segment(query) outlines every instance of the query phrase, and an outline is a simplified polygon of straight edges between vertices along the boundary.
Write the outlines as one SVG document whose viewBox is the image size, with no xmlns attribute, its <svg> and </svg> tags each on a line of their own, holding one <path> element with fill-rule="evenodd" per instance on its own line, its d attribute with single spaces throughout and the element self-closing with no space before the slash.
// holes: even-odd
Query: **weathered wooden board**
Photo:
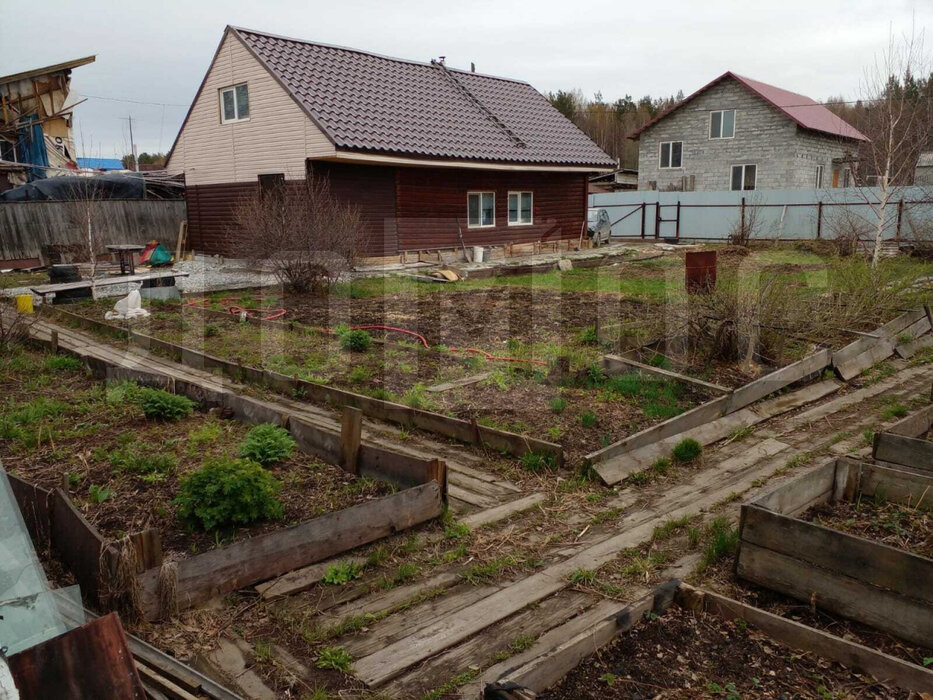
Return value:
<svg viewBox="0 0 933 700">
<path fill-rule="evenodd" d="M 483 372 L 478 374 L 446 382 L 428 387 L 426 391 L 437 393 L 467 386 L 480 382 L 492 376 L 492 372 Z"/>
<path fill-rule="evenodd" d="M 52 493 L 48 490 L 28 483 L 14 475 L 3 472 L 7 477 L 13 494 L 21 513 L 30 536 L 37 551 L 45 550 L 50 542 L 50 533 L 51 527 L 50 514 Z"/>
<path fill-rule="evenodd" d="M 828 349 L 823 349 L 811 355 L 745 385 L 732 392 L 726 413 L 732 413 L 811 375 L 820 372 L 831 364 L 832 358 L 832 352 Z"/>
<path fill-rule="evenodd" d="M 256 585 L 255 589 L 263 599 L 267 599 L 294 594 L 308 589 L 319 583 L 330 567 L 337 565 L 350 564 L 361 566 L 366 562 L 366 557 L 349 557 L 338 560 L 324 561 L 294 570 L 276 578 Z"/>
<path fill-rule="evenodd" d="M 475 528 L 490 522 L 497 522 L 534 507 L 548 499 L 545 493 L 536 492 L 488 509 L 473 513 L 460 519 L 461 523 L 471 528 Z"/>
<path fill-rule="evenodd" d="M 885 430 L 885 433 L 900 435 L 913 438 L 918 438 L 927 434 L 933 427 L 933 403 L 907 416 Z"/>
<path fill-rule="evenodd" d="M 99 601 L 101 569 L 100 565 L 101 555 L 106 543 L 97 531 L 73 505 L 65 492 L 60 488 L 54 490 L 51 497 L 51 541 L 57 557 L 75 577 L 85 599 L 95 607 Z"/>
<path fill-rule="evenodd" d="M 914 356 L 918 352 L 926 348 L 933 347 L 933 334 L 926 334 L 911 341 L 897 345 L 895 348 L 896 353 L 903 359 L 909 359 Z"/>
<path fill-rule="evenodd" d="M 864 463 L 846 457 L 838 459 L 838 463 L 846 465 L 848 472 L 844 493 L 846 500 L 854 500 L 858 494 L 881 497 L 889 501 L 904 503 L 914 507 L 922 507 L 926 509 L 933 509 L 933 475 L 929 475 Z"/>
<path fill-rule="evenodd" d="M 554 684 L 586 658 L 595 653 L 615 637 L 628 631 L 641 620 L 647 612 L 662 614 L 673 601 L 678 582 L 672 581 L 667 585 L 629 605 L 624 605 L 601 621 L 573 637 L 549 652 L 538 657 L 502 677 L 493 687 L 512 683 L 540 694 Z"/>
<path fill-rule="evenodd" d="M 179 610 L 201 604 L 212 597 L 260 582 L 346 551 L 439 516 L 443 510 L 440 486 L 434 481 L 379 499 L 338 511 L 286 529 L 249 539 L 178 562 L 177 599 Z M 142 608 L 146 619 L 156 619 L 160 614 L 158 588 L 159 570 L 151 569 L 140 576 Z"/>
<path fill-rule="evenodd" d="M 933 441 L 923 440 L 885 432 L 875 433 L 872 455 L 874 459 L 914 468 L 929 471 L 933 475 Z"/>
<path fill-rule="evenodd" d="M 933 671 L 822 631 L 725 597 L 709 591 L 696 589 L 686 584 L 682 584 L 678 593 L 678 602 L 685 608 L 705 611 L 730 622 L 739 619 L 746 621 L 776 641 L 794 649 L 813 653 L 870 675 L 878 681 L 916 692 L 933 692 Z"/>
<path fill-rule="evenodd" d="M 632 370 L 650 374 L 685 383 L 691 384 L 716 393 L 727 394 L 733 390 L 723 386 L 643 363 L 616 355 L 603 355 L 603 367 L 606 372 L 612 374 L 622 373 Z"/>
<path fill-rule="evenodd" d="M 834 366 L 841 377 L 848 381 L 875 364 L 891 356 L 897 343 L 896 339 L 899 334 L 906 332 L 919 321 L 926 317 L 926 312 L 922 307 L 908 312 L 887 323 L 876 331 L 877 338 L 861 338 L 834 353 L 832 361 Z"/>
<path fill-rule="evenodd" d="M 752 500 L 750 504 L 764 508 L 776 513 L 786 515 L 793 515 L 804 511 L 817 503 L 829 501 L 833 496 L 836 477 L 836 460 L 832 461 L 778 486 Z"/>
<path fill-rule="evenodd" d="M 8 659 L 9 669 L 21 698 L 25 700 L 44 698 L 117 698 L 129 700 L 145 700 L 146 695 L 134 665 L 118 615 L 111 613 L 13 655 Z"/>
<path fill-rule="evenodd" d="M 921 646 L 927 645 L 933 637 L 933 607 L 918 601 L 901 596 L 857 580 L 744 541 L 741 546 L 737 567 L 737 576 L 788 595 L 809 604 L 864 623 Z"/>
<path fill-rule="evenodd" d="M 585 459 L 595 464 L 606 461 L 615 456 L 656 442 L 706 424 L 723 416 L 729 404 L 729 396 L 721 396 L 663 422 L 635 433 L 604 448 L 586 455 Z"/>
<path fill-rule="evenodd" d="M 910 596 L 933 606 L 933 560 L 866 539 L 841 532 L 813 523 L 774 513 L 754 505 L 745 505 L 743 509 L 741 536 L 742 546 L 748 543 L 774 551 L 810 564 L 887 590 L 896 595 Z"/>
</svg>

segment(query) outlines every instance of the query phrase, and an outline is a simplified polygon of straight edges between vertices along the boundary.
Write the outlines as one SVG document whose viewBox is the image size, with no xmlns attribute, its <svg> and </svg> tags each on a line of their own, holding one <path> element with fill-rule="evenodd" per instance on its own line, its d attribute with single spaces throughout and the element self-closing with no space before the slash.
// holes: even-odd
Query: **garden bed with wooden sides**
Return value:
<svg viewBox="0 0 933 700">
<path fill-rule="evenodd" d="M 822 697 L 901 698 L 909 698 L 910 692 L 872 681 L 857 671 L 784 645 L 737 614 L 730 619 L 707 612 L 697 612 L 674 605 L 659 616 L 654 614 L 639 620 L 632 630 L 597 651 L 596 655 L 572 670 L 557 685 L 537 697 L 550 700 L 576 700 L 612 698 L 669 698 Z"/>
<path fill-rule="evenodd" d="M 933 501 L 926 500 L 933 488 L 933 475 L 898 470 L 840 457 L 743 505 L 737 576 L 788 595 L 816 607 L 878 628 L 913 644 L 927 646 L 933 638 L 933 595 L 928 582 L 933 579 L 933 559 L 927 558 L 930 518 L 918 511 L 933 509 Z M 882 534 L 889 526 L 916 528 L 892 541 Z M 872 522 L 872 516 L 866 518 L 861 504 L 869 504 L 886 523 Z M 842 532 L 828 527 L 839 521 L 849 532 Z"/>
<path fill-rule="evenodd" d="M 7 467 L 17 472 L 17 498 L 38 544 L 45 532 L 78 579 L 93 605 L 103 604 L 97 589 L 133 590 L 126 578 L 139 575 L 139 597 L 115 602 L 152 619 L 204 602 L 209 598 L 286 573 L 439 516 L 443 509 L 443 487 L 433 479 L 390 496 L 388 487 L 365 479 L 351 480 L 342 470 L 306 457 L 293 457 L 296 445 L 286 431 L 273 425 L 255 427 L 240 444 L 230 442 L 238 428 L 193 418 L 187 398 L 126 383 L 109 386 L 90 382 L 83 363 L 72 357 L 16 349 L 3 363 L 9 408 L 0 426 L 11 449 Z M 103 535 L 73 504 L 66 490 L 42 488 L 42 481 L 74 487 L 99 476 L 102 484 L 91 484 L 79 502 L 85 513 L 104 528 Z M 78 549 L 63 543 L 70 520 L 89 534 Z M 159 530 L 151 526 L 164 520 L 166 541 L 174 545 L 172 556 L 164 561 Z M 183 475 L 177 469 L 188 460 L 204 460 L 202 466 Z M 147 528 L 142 537 L 126 530 L 139 522 Z M 277 466 L 287 480 L 284 487 L 272 472 Z M 193 533 L 197 527 L 210 532 L 212 539 Z M 120 567 L 121 552 L 128 552 L 125 566 Z M 67 465 L 68 450 L 74 453 L 74 464 Z M 446 483 L 441 465 L 435 477 Z M 223 451 L 235 447 L 237 460 Z M 284 504 L 277 496 L 283 491 L 289 494 Z M 33 476 L 38 484 L 18 479 Z M 41 368 L 26 375 L 26 367 Z M 148 418 L 140 420 L 140 406 Z M 268 436 L 257 443 L 258 433 Z"/>
<path fill-rule="evenodd" d="M 242 323 L 230 315 L 174 305 L 151 305 L 152 317 L 125 325 L 133 331 L 234 363 L 313 383 L 448 416 L 484 427 L 562 445 L 570 464 L 598 445 L 607 444 L 696 406 L 716 394 L 704 387 L 673 379 L 641 376 L 631 373 L 610 377 L 599 368 L 600 349 L 582 343 L 572 348 L 526 348 L 515 351 L 516 358 L 535 362 L 490 362 L 482 356 L 456 357 L 444 349 L 377 344 L 359 353 L 341 349 L 339 337 L 277 323 Z M 95 323 L 103 323 L 104 303 L 80 305 L 56 313 L 67 324 L 72 312 Z M 570 361 L 560 366 L 554 352 L 568 353 Z M 122 341 L 91 327 L 102 338 L 114 344 Z M 483 441 L 498 448 L 487 436 Z M 532 444 L 531 452 L 542 449 Z"/>
<path fill-rule="evenodd" d="M 290 457 L 267 468 L 283 485 L 277 497 L 284 507 L 281 519 L 209 533 L 191 527 L 180 519 L 172 502 L 178 495 L 180 481 L 210 458 L 236 458 L 251 426 L 198 411 L 177 421 L 150 421 L 127 395 L 127 387 L 103 384 L 89 377 L 83 365 L 72 358 L 25 349 L 3 359 L 0 387 L 7 402 L 2 423 L 4 434 L 0 453 L 5 469 L 34 485 L 50 489 L 62 486 L 87 520 L 107 539 L 118 539 L 131 532 L 154 528 L 160 531 L 164 551 L 184 557 L 387 495 L 393 491 L 387 483 L 357 478 L 342 469 L 295 450 Z"/>
</svg>

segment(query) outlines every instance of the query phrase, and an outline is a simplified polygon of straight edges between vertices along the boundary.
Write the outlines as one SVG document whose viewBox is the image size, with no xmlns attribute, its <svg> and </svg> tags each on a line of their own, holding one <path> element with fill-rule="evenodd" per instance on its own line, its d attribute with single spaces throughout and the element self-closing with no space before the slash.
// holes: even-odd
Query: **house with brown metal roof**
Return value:
<svg viewBox="0 0 933 700">
<path fill-rule="evenodd" d="M 638 188 L 668 190 L 739 190 L 843 187 L 853 185 L 859 144 L 868 138 L 814 99 L 727 71 L 628 136 L 639 141 Z"/>
<path fill-rule="evenodd" d="M 189 241 L 194 250 L 235 255 L 237 251 L 232 215 L 239 198 L 257 193 L 264 184 L 305 179 L 309 174 L 326 175 L 336 196 L 359 205 L 372 242 L 370 255 L 389 256 L 408 251 L 578 239 L 585 224 L 588 176 L 617 167 L 615 162 L 526 82 L 449 68 L 442 59 L 423 63 L 228 26 L 167 159 L 168 172 L 184 172 L 187 188 Z"/>
</svg>

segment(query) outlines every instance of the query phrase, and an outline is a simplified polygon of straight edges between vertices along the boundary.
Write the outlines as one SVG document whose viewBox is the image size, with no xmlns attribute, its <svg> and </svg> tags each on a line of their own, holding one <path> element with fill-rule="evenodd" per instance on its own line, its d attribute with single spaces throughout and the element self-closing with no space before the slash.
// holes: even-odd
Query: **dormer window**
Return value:
<svg viewBox="0 0 933 700">
<path fill-rule="evenodd" d="M 714 111 L 710 112 L 709 139 L 734 138 L 735 122 L 735 109 L 731 110 L 724 110 Z"/>
<path fill-rule="evenodd" d="M 247 84 L 244 83 L 239 85 L 224 88 L 220 90 L 221 123 L 229 123 L 241 121 L 247 121 L 249 118 L 249 100 Z"/>
</svg>

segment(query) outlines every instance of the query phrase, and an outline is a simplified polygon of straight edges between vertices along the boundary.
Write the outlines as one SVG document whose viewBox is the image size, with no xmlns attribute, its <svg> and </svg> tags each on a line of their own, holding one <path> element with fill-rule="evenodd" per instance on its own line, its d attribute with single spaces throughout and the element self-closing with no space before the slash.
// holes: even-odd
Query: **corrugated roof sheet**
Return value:
<svg viewBox="0 0 933 700">
<path fill-rule="evenodd" d="M 616 167 L 614 161 L 527 83 L 447 68 L 435 63 L 422 63 L 387 57 L 356 50 L 276 36 L 251 30 L 231 28 L 298 102 L 339 149 L 421 157 L 572 166 L 591 166 L 598 169 Z"/>
<path fill-rule="evenodd" d="M 674 111 L 725 79 L 732 78 L 774 106 L 801 127 L 840 137 L 865 141 L 869 141 L 866 136 L 818 102 L 808 97 L 730 72 L 720 76 L 656 117 L 631 134 L 628 138 L 634 138 Z"/>
</svg>

